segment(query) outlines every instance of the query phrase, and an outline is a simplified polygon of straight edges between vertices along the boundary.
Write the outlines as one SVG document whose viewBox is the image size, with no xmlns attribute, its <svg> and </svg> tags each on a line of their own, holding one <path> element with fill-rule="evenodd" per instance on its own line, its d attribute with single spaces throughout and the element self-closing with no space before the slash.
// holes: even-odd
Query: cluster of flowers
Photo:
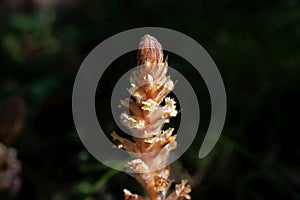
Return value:
<svg viewBox="0 0 300 200">
<path fill-rule="evenodd" d="M 133 72 L 130 79 L 131 87 L 129 90 L 132 98 L 125 100 L 121 100 L 121 104 L 128 108 L 129 112 L 122 113 L 120 117 L 121 123 L 129 129 L 133 137 L 129 139 L 121 137 L 114 132 L 112 134 L 113 140 L 118 147 L 127 151 L 134 159 L 125 165 L 125 170 L 141 184 L 148 193 L 148 197 L 143 197 L 139 195 L 133 194 L 128 190 L 124 190 L 125 196 L 125 200 L 165 200 L 192 199 L 188 193 L 192 190 L 185 180 L 175 186 L 175 191 L 167 197 L 167 192 L 171 185 L 170 174 L 170 167 L 167 163 L 170 151 L 176 149 L 177 145 L 176 139 L 176 135 L 173 134 L 174 128 L 170 128 L 166 130 L 162 130 L 165 123 L 168 123 L 170 118 L 176 116 L 178 112 L 176 109 L 176 102 L 172 99 L 166 96 L 174 89 L 174 84 L 170 77 L 166 75 L 168 67 L 167 59 L 163 61 L 163 51 L 160 43 L 153 37 L 149 35 L 145 35 L 140 41 L 138 55 L 138 65 L 137 70 Z"/>
<path fill-rule="evenodd" d="M 21 179 L 20 181 L 19 175 L 21 171 L 21 167 L 20 162 L 16 159 L 17 153 L 15 149 L 10 147 L 6 147 L 4 144 L 0 143 L 0 191 L 3 191 L 7 192 L 12 195 L 16 194 L 20 188 L 21 184 Z"/>
</svg>

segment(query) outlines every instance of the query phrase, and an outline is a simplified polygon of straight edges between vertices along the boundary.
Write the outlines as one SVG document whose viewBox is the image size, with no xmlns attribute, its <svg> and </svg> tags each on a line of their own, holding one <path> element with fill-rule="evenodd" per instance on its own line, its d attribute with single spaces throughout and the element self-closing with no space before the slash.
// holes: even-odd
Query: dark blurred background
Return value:
<svg viewBox="0 0 300 200">
<path fill-rule="evenodd" d="M 300 146 L 297 139 L 299 118 L 300 60 L 300 2 L 296 0 L 266 1 L 208 0 L 174 2 L 169 0 L 162 1 L 154 0 L 112 1 L 73 0 L 5 0 L 0 2 L 0 142 L 8 148 L 18 151 L 16 156 L 11 150 L 10 162 L 13 183 L 0 188 L 0 199 L 63 200 L 67 199 L 104 200 L 123 199 L 123 188 L 143 194 L 142 188 L 130 177 L 102 165 L 87 152 L 78 137 L 73 122 L 71 106 L 72 87 L 77 72 L 83 60 L 93 48 L 105 39 L 127 29 L 148 26 L 164 27 L 179 31 L 193 38 L 205 48 L 217 64 L 225 84 L 228 101 L 228 109 L 226 122 L 221 138 L 211 153 L 203 159 L 196 157 L 210 119 L 210 101 L 206 87 L 200 75 L 196 75 L 192 67 L 178 56 L 169 53 L 169 62 L 190 80 L 199 97 L 201 112 L 201 121 L 198 135 L 193 144 L 181 158 L 172 165 L 172 178 L 176 183 L 182 178 L 188 178 L 193 188 L 191 195 L 193 199 L 217 199 L 221 198 L 241 200 L 285 199 L 300 199 Z M 105 120 L 103 126 L 109 131 L 116 129 L 109 112 L 104 109 L 109 102 L 110 90 L 124 71 L 124 65 L 129 69 L 135 65 L 136 51 L 123 56 L 111 65 L 105 77 L 100 81 L 97 93 L 97 104 L 98 116 Z M 112 76 L 112 72 L 117 72 L 119 67 L 119 76 Z M 5 171 L 8 167 L 4 163 L 1 170 Z M 6 178 L 0 174 L 0 183 Z"/>
</svg>

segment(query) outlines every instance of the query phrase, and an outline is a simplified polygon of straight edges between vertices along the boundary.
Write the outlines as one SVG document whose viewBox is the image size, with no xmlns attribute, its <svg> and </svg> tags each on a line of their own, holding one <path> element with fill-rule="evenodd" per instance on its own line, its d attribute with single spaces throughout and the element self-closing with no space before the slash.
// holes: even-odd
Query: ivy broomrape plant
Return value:
<svg viewBox="0 0 300 200">
<path fill-rule="evenodd" d="M 129 113 L 123 112 L 120 117 L 121 123 L 129 129 L 132 134 L 131 140 L 121 137 L 114 132 L 111 134 L 114 142 L 118 147 L 127 151 L 134 159 L 126 164 L 125 169 L 128 173 L 138 181 L 147 192 L 148 197 L 143 197 L 139 195 L 133 194 L 127 189 L 124 190 L 125 196 L 125 200 L 167 200 L 192 199 L 188 193 L 192 190 L 185 179 L 180 183 L 175 186 L 175 190 L 171 194 L 167 196 L 167 192 L 171 185 L 170 174 L 170 167 L 167 162 L 170 151 L 176 149 L 177 144 L 176 140 L 176 135 L 173 135 L 174 128 L 170 128 L 166 130 L 161 130 L 166 122 L 167 124 L 170 118 L 176 116 L 178 112 L 176 109 L 176 102 L 172 99 L 166 96 L 174 89 L 174 84 L 170 77 L 166 75 L 168 67 L 167 59 L 163 60 L 163 51 L 160 43 L 154 37 L 146 35 L 141 38 L 138 51 L 138 67 L 131 75 L 130 79 L 131 87 L 129 90 L 132 98 L 127 100 L 121 100 L 121 104 L 129 108 Z"/>
</svg>

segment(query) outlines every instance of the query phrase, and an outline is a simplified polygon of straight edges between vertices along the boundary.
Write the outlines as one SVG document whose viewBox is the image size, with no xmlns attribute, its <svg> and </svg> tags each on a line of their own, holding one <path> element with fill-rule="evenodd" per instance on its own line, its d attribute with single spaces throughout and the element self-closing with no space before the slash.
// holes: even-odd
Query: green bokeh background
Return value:
<svg viewBox="0 0 300 200">
<path fill-rule="evenodd" d="M 253 200 L 274 199 L 300 199 L 300 149 L 298 140 L 300 72 L 300 2 L 296 0 L 266 1 L 206 0 L 177 2 L 168 0 L 162 1 L 154 0 L 112 1 L 73 0 L 56 1 L 46 0 L 8 0 L 0 2 L 0 102 L 16 99 L 24 103 L 25 118 L 20 119 L 24 124 L 19 136 L 15 136 L 9 144 L 18 150 L 18 157 L 23 166 L 21 191 L 14 198 L 3 194 L 0 199 L 63 200 L 67 199 L 106 200 L 122 199 L 124 187 L 133 192 L 143 194 L 142 188 L 127 175 L 105 167 L 88 154 L 78 137 L 73 123 L 71 105 L 72 86 L 78 69 L 84 58 L 95 46 L 108 37 L 131 28 L 150 26 L 164 27 L 179 31 L 193 38 L 205 48 L 214 60 L 222 75 L 228 97 L 228 109 L 226 122 L 221 138 L 211 153 L 203 159 L 196 157 L 210 119 L 210 103 L 205 83 L 186 62 L 175 55 L 169 53 L 169 62 L 190 80 L 199 97 L 201 112 L 201 120 L 199 133 L 193 144 L 180 160 L 176 161 L 172 166 L 172 179 L 178 183 L 182 177 L 189 179 L 193 190 L 191 194 L 193 199 L 249 199 Z M 119 75 L 136 64 L 136 51 L 125 55 L 112 64 L 105 77 L 101 80 L 97 93 L 97 105 L 98 115 L 108 133 L 117 128 L 104 107 L 109 103 L 110 88 L 114 85 Z M 11 108 L 8 121 L 18 119 L 18 110 Z M 10 137 L 2 133 L 0 140 Z M 0 113 L 0 117 L 5 118 L 6 113 Z M 2 127 L 9 123 L 2 123 Z"/>
</svg>

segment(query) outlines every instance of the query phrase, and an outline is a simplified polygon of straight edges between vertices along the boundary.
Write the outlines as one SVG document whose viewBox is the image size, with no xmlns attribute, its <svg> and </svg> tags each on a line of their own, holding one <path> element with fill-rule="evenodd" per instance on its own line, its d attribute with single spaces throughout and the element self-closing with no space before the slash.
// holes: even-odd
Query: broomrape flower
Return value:
<svg viewBox="0 0 300 200">
<path fill-rule="evenodd" d="M 166 130 L 162 130 L 164 124 L 169 122 L 170 118 L 177 116 L 176 104 L 175 100 L 166 96 L 173 90 L 174 84 L 170 77 L 166 75 L 168 67 L 167 59 L 163 60 L 163 52 L 161 44 L 153 37 L 149 35 L 146 35 L 140 39 L 138 54 L 138 67 L 131 75 L 130 79 L 131 87 L 128 91 L 132 97 L 131 99 L 121 100 L 121 104 L 129 109 L 129 113 L 125 112 L 121 114 L 120 119 L 122 124 L 129 129 L 132 134 L 132 141 L 121 137 L 114 132 L 111 135 L 118 147 L 123 149 L 136 159 L 127 163 L 125 167 L 126 171 L 140 183 L 147 191 L 148 197 L 143 197 L 137 194 L 133 194 L 127 189 L 124 190 L 125 200 L 168 200 L 191 199 L 188 193 L 192 190 L 185 180 L 175 186 L 175 191 L 167 197 L 167 192 L 171 185 L 170 177 L 170 167 L 167 163 L 169 152 L 177 148 L 176 135 L 173 135 L 174 128 L 170 128 Z"/>
</svg>

